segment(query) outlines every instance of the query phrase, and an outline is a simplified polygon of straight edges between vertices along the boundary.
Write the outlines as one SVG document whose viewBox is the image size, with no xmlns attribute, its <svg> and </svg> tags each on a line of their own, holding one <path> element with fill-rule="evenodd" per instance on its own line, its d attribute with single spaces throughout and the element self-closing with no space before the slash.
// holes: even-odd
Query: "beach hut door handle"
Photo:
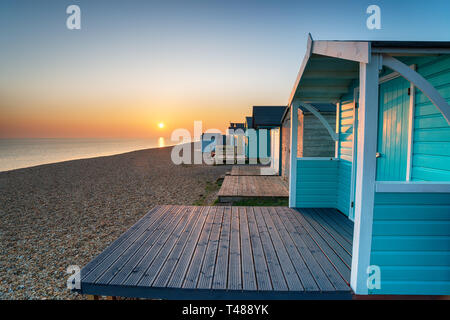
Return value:
<svg viewBox="0 0 450 320">
<path fill-rule="evenodd" d="M 376 158 L 380 158 L 382 155 L 380 152 L 376 152 Z"/>
</svg>

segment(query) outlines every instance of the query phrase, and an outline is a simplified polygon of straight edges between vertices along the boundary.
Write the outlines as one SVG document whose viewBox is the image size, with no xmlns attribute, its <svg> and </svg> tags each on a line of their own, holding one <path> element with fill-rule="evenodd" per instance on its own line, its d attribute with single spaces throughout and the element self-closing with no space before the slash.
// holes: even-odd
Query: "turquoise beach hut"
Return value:
<svg viewBox="0 0 450 320">
<path fill-rule="evenodd" d="M 248 146 L 248 158 L 250 162 L 258 161 L 264 164 L 268 164 L 273 157 L 271 143 L 272 145 L 271 136 L 277 136 L 275 131 L 278 131 L 278 138 L 281 125 L 281 119 L 286 108 L 286 106 L 253 106 L 252 115 L 252 130 L 247 130 Z M 280 148 L 279 138 L 275 145 Z"/>
<path fill-rule="evenodd" d="M 335 208 L 354 222 L 351 268 L 351 287 L 356 294 L 395 294 L 450 295 L 450 50 L 450 42 L 350 41 L 316 41 L 309 37 L 306 53 L 289 100 L 289 109 L 291 122 L 289 206 L 297 208 Z M 335 141 L 335 157 L 297 157 L 297 145 L 298 109 L 309 107 L 311 103 L 332 103 L 336 105 L 336 133 L 331 135 Z"/>
</svg>

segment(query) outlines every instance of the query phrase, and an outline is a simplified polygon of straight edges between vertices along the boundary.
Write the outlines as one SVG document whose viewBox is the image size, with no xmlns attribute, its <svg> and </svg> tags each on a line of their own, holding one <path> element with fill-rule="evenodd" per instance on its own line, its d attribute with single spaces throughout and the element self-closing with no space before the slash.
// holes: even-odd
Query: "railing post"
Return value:
<svg viewBox="0 0 450 320">
<path fill-rule="evenodd" d="M 290 115 L 291 119 L 290 138 L 290 163 L 289 186 L 289 207 L 293 208 L 296 207 L 296 196 L 297 174 L 297 150 L 298 128 L 298 110 L 299 104 L 294 102 L 291 105 Z"/>
<path fill-rule="evenodd" d="M 360 79 L 359 118 L 357 132 L 357 159 L 355 199 L 355 212 L 353 246 L 351 277 L 351 286 L 356 294 L 368 294 L 367 279 L 367 271 L 370 264 L 372 234 L 373 214 L 375 191 L 377 139 L 378 117 L 378 102 L 379 70 L 381 63 L 379 55 L 372 55 L 369 63 L 360 63 Z"/>
</svg>

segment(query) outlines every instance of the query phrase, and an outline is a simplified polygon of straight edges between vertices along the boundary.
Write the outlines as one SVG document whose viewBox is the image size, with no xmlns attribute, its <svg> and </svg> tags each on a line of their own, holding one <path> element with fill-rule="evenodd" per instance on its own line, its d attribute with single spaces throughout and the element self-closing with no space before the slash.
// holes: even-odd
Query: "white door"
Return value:
<svg viewBox="0 0 450 320">
<path fill-rule="evenodd" d="M 271 129 L 270 133 L 271 137 L 271 167 L 275 175 L 279 173 L 280 155 L 280 128 L 275 128 L 277 129 Z"/>
</svg>

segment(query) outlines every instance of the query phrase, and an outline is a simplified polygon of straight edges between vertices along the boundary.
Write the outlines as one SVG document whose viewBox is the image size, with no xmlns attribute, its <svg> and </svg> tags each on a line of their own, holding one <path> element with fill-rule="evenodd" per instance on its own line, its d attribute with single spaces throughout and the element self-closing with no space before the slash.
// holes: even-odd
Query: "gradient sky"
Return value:
<svg viewBox="0 0 450 320">
<path fill-rule="evenodd" d="M 406 1 L 347 0 L 279 1 L 212 0 L 204 1 L 161 1 L 67 0 L 41 1 L 2 0 L 0 4 L 0 137 L 142 137 L 169 136 L 173 129 L 181 127 L 191 130 L 194 120 L 203 120 L 204 128 L 225 129 L 229 121 L 242 122 L 251 111 L 251 105 L 286 105 L 304 54 L 307 36 L 310 31 L 314 39 L 371 40 L 450 40 L 450 0 Z M 371 31 L 366 28 L 366 8 L 371 4 L 380 5 L 382 15 L 382 30 Z M 67 30 L 66 25 L 66 7 L 75 3 L 81 7 L 82 30 Z M 158 122 L 165 122 L 165 130 L 157 129 Z"/>
</svg>

